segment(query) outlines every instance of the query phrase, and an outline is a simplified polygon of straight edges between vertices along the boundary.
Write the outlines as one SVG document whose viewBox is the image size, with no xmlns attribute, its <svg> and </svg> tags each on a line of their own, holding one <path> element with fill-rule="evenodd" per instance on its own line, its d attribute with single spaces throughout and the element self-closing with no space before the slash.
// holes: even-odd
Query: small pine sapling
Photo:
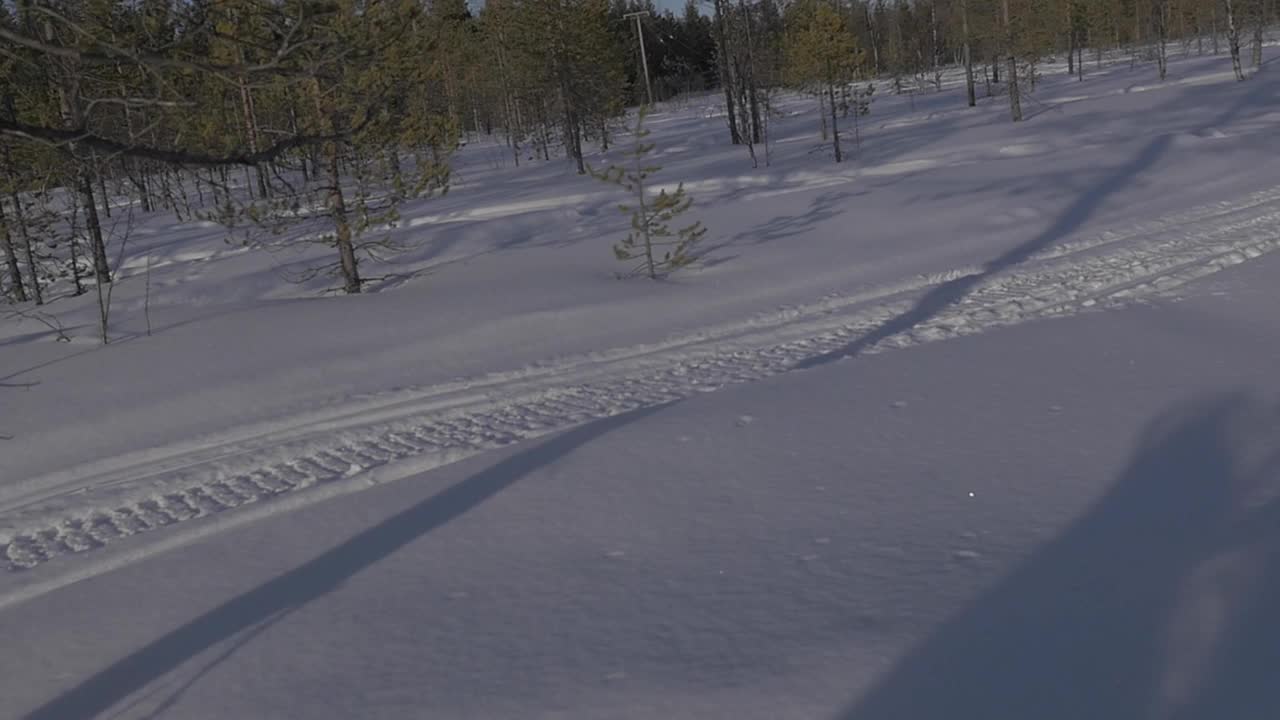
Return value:
<svg viewBox="0 0 1280 720">
<path fill-rule="evenodd" d="M 631 231 L 626 238 L 614 245 L 615 256 L 621 261 L 642 260 L 639 264 L 619 275 L 627 277 L 643 274 L 652 279 L 668 274 L 693 262 L 692 248 L 707 232 L 700 221 L 674 231 L 668 225 L 691 207 L 693 200 L 687 194 L 681 182 L 672 193 L 661 189 L 656 197 L 650 197 L 646 187 L 647 178 L 663 168 L 644 161 L 654 150 L 656 144 L 644 141 L 650 132 L 643 127 L 648 110 L 643 107 L 639 111 L 633 133 L 635 144 L 623 155 L 632 161 L 630 167 L 612 165 L 603 171 L 589 170 L 592 176 L 602 181 L 620 186 L 635 197 L 635 205 L 622 204 L 618 209 L 631 215 Z"/>
</svg>

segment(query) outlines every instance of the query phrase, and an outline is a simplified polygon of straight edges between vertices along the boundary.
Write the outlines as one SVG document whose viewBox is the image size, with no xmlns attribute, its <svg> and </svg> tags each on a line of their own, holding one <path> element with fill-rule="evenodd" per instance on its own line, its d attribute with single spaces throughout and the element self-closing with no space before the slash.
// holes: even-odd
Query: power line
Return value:
<svg viewBox="0 0 1280 720">
<path fill-rule="evenodd" d="M 644 72 L 646 91 L 649 106 L 653 104 L 653 98 L 647 58 L 644 41 L 644 37 L 641 25 L 641 16 L 647 16 L 651 13 L 647 11 L 640 11 L 626 14 L 622 17 L 634 19 L 636 32 L 638 38 L 641 57 L 641 61 Z"/>
</svg>

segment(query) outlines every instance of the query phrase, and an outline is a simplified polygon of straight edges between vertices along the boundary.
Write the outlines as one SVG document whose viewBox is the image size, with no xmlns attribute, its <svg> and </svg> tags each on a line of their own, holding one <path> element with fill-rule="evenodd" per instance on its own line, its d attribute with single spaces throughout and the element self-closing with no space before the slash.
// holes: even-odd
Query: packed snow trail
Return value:
<svg viewBox="0 0 1280 720">
<path fill-rule="evenodd" d="M 855 345 L 910 313 L 921 293 L 970 276 L 985 275 L 968 292 L 919 322 L 864 349 L 875 352 L 980 332 L 991 328 L 1154 296 L 1280 248 L 1280 186 L 1232 203 L 1218 203 L 1163 220 L 1043 249 L 1001 274 L 967 267 L 855 296 L 840 297 L 653 345 L 620 349 L 517 372 L 451 384 L 397 392 L 293 423 L 261 435 L 182 451 L 19 483 L 0 495 L 0 558 L 9 571 L 30 569 L 57 557 L 101 548 L 125 538 L 313 488 L 328 487 L 328 492 L 302 493 L 288 503 L 266 503 L 258 514 L 361 489 L 376 481 L 367 472 L 411 460 L 415 471 L 456 461 L 479 452 L 728 385 L 772 376 Z"/>
</svg>

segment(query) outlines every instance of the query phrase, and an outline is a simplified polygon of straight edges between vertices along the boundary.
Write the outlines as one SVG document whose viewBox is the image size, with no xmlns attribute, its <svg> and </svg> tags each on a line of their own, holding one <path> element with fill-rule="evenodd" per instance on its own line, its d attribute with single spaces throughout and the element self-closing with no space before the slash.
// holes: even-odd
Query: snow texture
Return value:
<svg viewBox="0 0 1280 720">
<path fill-rule="evenodd" d="M 684 181 L 712 235 L 695 270 L 661 283 L 612 281 L 608 243 L 624 225 L 610 192 L 550 166 L 503 168 L 501 149 L 474 143 L 463 152 L 455 191 L 407 210 L 401 233 L 427 242 L 370 297 L 334 298 L 280 280 L 278 268 L 309 261 L 226 246 L 217 228 L 157 216 L 140 221 L 117 290 L 117 343 L 91 348 L 93 308 L 80 298 L 50 305 L 74 340 L 68 345 L 29 321 L 0 323 L 0 393 L 7 440 L 0 450 L 0 715 L 7 717 L 328 717 L 1161 718 L 1273 717 L 1280 706 L 1273 680 L 1280 630 L 1265 610 L 1280 600 L 1276 506 L 1280 500 L 1277 290 L 1280 241 L 1280 78 L 1267 71 L 1236 84 L 1220 58 L 1174 61 L 1168 83 L 1150 83 L 1151 68 L 1094 70 L 1085 83 L 1048 73 L 1029 122 L 1009 126 L 999 97 L 968 111 L 957 92 L 876 100 L 855 161 L 838 167 L 815 150 L 815 115 L 807 99 L 788 99 L 770 167 L 746 172 L 743 151 L 725 147 L 721 121 L 697 103 L 652 116 L 666 179 Z M 142 334 L 142 273 L 150 266 L 156 335 Z"/>
</svg>

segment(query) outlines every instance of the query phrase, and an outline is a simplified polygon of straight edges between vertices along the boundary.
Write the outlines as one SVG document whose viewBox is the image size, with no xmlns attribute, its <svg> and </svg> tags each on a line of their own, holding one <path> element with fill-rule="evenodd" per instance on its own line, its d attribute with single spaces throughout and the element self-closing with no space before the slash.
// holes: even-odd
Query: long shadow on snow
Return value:
<svg viewBox="0 0 1280 720">
<path fill-rule="evenodd" d="M 1280 624 L 1273 614 L 1280 597 L 1280 410 L 1239 392 L 1215 395 L 1171 410 L 1148 424 L 1126 470 L 1108 493 L 1070 527 L 961 613 L 945 622 L 840 717 L 844 720 L 916 718 L 1183 720 L 1280 717 L 1280 685 L 1273 676 L 1280 663 Z"/>
<path fill-rule="evenodd" d="M 473 509 L 531 473 L 562 458 L 599 437 L 664 409 L 664 404 L 589 423 L 534 446 L 444 490 L 358 534 L 312 560 L 230 600 L 112 664 L 26 716 L 27 720 L 67 720 L 97 716 L 221 641 L 275 620 L 335 589 L 357 573 Z"/>
<path fill-rule="evenodd" d="M 855 356 L 883 340 L 911 329 L 933 318 L 968 295 L 970 291 L 989 278 L 1028 259 L 1036 253 L 1065 238 L 1077 229 L 1113 194 L 1123 188 L 1137 176 L 1157 162 L 1170 145 L 1171 136 L 1163 135 L 1148 142 L 1137 156 L 1116 170 L 1108 177 L 1080 196 L 1050 227 L 1030 240 L 1010 250 L 985 264 L 981 272 L 948 281 L 932 289 L 910 309 L 842 348 L 809 358 L 797 364 L 797 369 L 807 369 L 847 357 Z"/>
<path fill-rule="evenodd" d="M 1022 263 L 1038 252 L 1071 235 L 1115 193 L 1119 191 L 1152 166 L 1166 153 L 1172 143 L 1175 134 L 1163 133 L 1148 141 L 1134 158 L 1082 193 L 1079 198 L 1063 212 L 1051 226 L 1030 240 L 986 263 L 981 272 L 952 280 L 937 286 L 924 295 L 912 308 L 844 347 L 802 361 L 796 365 L 796 369 L 806 369 L 859 354 L 885 339 L 909 330 L 933 318 L 962 299 L 977 286 L 998 273 Z M 1275 88 L 1257 81 L 1248 91 L 1243 93 L 1219 115 L 1193 132 L 1207 130 L 1231 121 L 1248 108 L 1257 106 L 1275 92 Z"/>
</svg>

